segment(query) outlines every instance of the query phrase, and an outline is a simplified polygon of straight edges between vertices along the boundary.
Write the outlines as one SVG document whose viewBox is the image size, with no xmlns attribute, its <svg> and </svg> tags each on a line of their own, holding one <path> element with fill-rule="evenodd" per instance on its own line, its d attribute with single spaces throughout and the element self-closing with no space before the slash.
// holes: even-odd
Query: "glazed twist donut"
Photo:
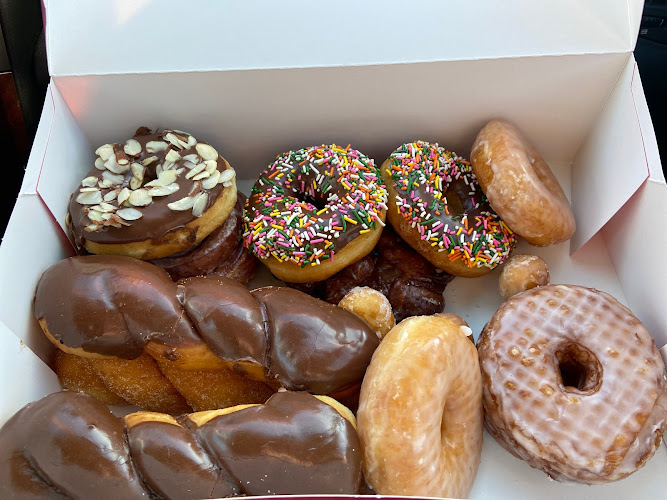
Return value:
<svg viewBox="0 0 667 500">
<path fill-rule="evenodd" d="M 171 130 L 153 133 L 143 126 L 137 130 L 134 137 L 123 143 L 106 144 L 96 149 L 96 161 L 71 198 L 66 221 L 70 235 L 76 248 L 95 254 L 117 254 L 148 260 L 164 257 L 191 248 L 222 224 L 232 210 L 236 201 L 235 171 L 223 157 L 210 145 L 185 132 Z"/>
<path fill-rule="evenodd" d="M 271 397 L 265 404 L 235 407 L 223 410 L 194 413 L 177 419 L 165 414 L 142 412 L 130 414 L 123 419 L 115 417 L 102 402 L 85 395 L 67 391 L 52 394 L 21 409 L 0 430 L 0 498 L 73 498 L 176 499 L 219 498 L 242 495 L 305 494 L 358 494 L 362 483 L 361 460 L 354 418 L 349 410 L 327 397 L 312 396 L 306 393 L 280 392 Z"/>
<path fill-rule="evenodd" d="M 357 415 L 359 435 L 362 447 L 364 474 L 368 483 L 379 495 L 465 498 L 470 493 L 480 460 L 483 435 L 482 394 L 481 379 L 475 345 L 466 337 L 470 330 L 460 318 L 452 320 L 452 316 L 411 317 L 403 321 L 387 334 L 374 355 L 363 382 Z"/>
<path fill-rule="evenodd" d="M 546 285 L 517 294 L 505 302 L 484 328 L 478 344 L 484 389 L 483 398 L 487 430 L 510 452 L 555 479 L 588 483 L 602 483 L 623 478 L 642 467 L 659 446 L 667 426 L 667 380 L 663 362 L 650 334 L 630 310 L 605 293 L 574 285 Z"/>
<path fill-rule="evenodd" d="M 162 269 L 142 261 L 120 256 L 83 256 L 60 261 L 44 272 L 37 286 L 33 311 L 47 336 L 62 352 L 84 358 L 110 390 L 136 406 L 171 412 L 229 406 L 230 401 L 216 396 L 219 387 L 235 383 L 241 386 L 233 397 L 231 403 L 252 402 L 267 397 L 268 386 L 274 389 L 281 387 L 340 397 L 357 392 L 366 368 L 379 341 L 376 334 L 362 318 L 348 311 L 289 288 L 267 287 L 250 292 L 238 282 L 217 276 L 189 278 L 174 284 Z M 247 383 L 255 383 L 248 391 Z M 65 363 L 74 364 L 68 357 Z"/>
</svg>

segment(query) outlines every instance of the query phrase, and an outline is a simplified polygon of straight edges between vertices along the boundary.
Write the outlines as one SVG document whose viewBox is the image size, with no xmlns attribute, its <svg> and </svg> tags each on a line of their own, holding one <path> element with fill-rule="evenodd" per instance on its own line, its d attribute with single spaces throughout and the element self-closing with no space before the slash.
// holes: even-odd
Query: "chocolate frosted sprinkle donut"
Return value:
<svg viewBox="0 0 667 500">
<path fill-rule="evenodd" d="M 323 145 L 290 151 L 278 157 L 261 175 L 253 187 L 244 213 L 246 246 L 269 267 L 278 278 L 292 282 L 306 282 L 324 279 L 369 253 L 379 238 L 384 223 L 387 196 L 385 188 L 373 160 L 354 149 Z"/>
<path fill-rule="evenodd" d="M 467 161 L 437 145 L 421 141 L 403 145 L 393 152 L 383 165 L 381 169 L 389 191 L 389 220 L 401 237 L 434 265 L 454 275 L 469 277 L 480 276 L 489 272 L 508 258 L 516 243 L 516 236 L 492 210 Z"/>
<path fill-rule="evenodd" d="M 547 285 L 519 293 L 505 302 L 484 328 L 478 346 L 483 385 L 483 398 L 487 429 L 507 450 L 553 478 L 594 484 L 617 480 L 627 476 L 643 466 L 656 450 L 667 427 L 667 381 L 663 362 L 650 334 L 630 310 L 605 293 L 583 287 L 568 285 Z"/>
<path fill-rule="evenodd" d="M 146 260 L 164 257 L 191 248 L 222 224 L 232 210 L 236 201 L 235 171 L 213 147 L 184 132 L 171 130 L 153 133 L 143 126 L 137 130 L 134 137 L 123 143 L 106 144 L 96 149 L 96 161 L 71 198 L 67 220 L 68 229 L 78 250 L 85 248 L 89 253 L 125 255 Z"/>
</svg>

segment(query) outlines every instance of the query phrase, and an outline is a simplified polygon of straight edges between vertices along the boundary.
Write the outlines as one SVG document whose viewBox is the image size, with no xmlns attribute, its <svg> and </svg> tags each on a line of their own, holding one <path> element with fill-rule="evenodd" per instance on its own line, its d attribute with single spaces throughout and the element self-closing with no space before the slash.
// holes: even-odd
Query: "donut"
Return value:
<svg viewBox="0 0 667 500">
<path fill-rule="evenodd" d="M 44 272 L 35 291 L 34 314 L 46 336 L 64 354 L 59 356 L 66 365 L 68 378 L 60 377 L 64 386 L 85 390 L 88 385 L 98 394 L 101 385 L 130 403 L 145 409 L 169 413 L 216 408 L 260 401 L 280 388 L 330 395 L 345 401 L 356 399 L 364 373 L 379 340 L 367 321 L 349 311 L 286 287 L 266 287 L 250 291 L 234 280 L 213 275 L 183 279 L 175 284 L 163 269 L 140 260 L 122 256 L 91 256 L 75 257 L 59 261 Z M 85 363 L 75 363 L 65 355 L 85 358 Z M 79 379 L 77 367 L 85 371 Z"/>
<path fill-rule="evenodd" d="M 354 149 L 340 147 L 334 144 L 293 150 L 279 156 L 261 175 L 253 187 L 246 205 L 244 216 L 245 230 L 244 235 L 246 247 L 266 265 L 277 278 L 291 282 L 307 282 L 323 280 L 371 252 L 380 237 L 386 214 L 386 190 L 373 160 Z"/>
<path fill-rule="evenodd" d="M 369 287 L 355 287 L 346 294 L 337 305 L 350 311 L 365 319 L 377 334 L 379 339 L 382 339 L 396 324 L 391 305 L 386 297 L 381 293 Z"/>
<path fill-rule="evenodd" d="M 573 481 L 592 484 L 614 481 L 630 475 L 645 464 L 659 446 L 667 426 L 667 380 L 663 361 L 650 334 L 630 310 L 606 293 L 576 285 L 545 285 L 517 294 L 504 303 L 483 329 L 478 345 L 483 384 L 483 399 L 486 427 L 499 443 L 517 457 L 559 481 Z"/>
<path fill-rule="evenodd" d="M 540 154 L 514 125 L 504 120 L 494 119 L 484 126 L 477 136 L 472 147 L 471 159 L 472 169 L 478 180 L 492 207 L 512 230 L 532 245 L 545 246 L 566 241 L 572 236 L 576 228 L 575 220 L 569 202 L 557 180 Z"/>
<path fill-rule="evenodd" d="M 374 355 L 363 382 L 357 416 L 358 433 L 361 442 L 363 470 L 367 482 L 379 495 L 461 498 L 468 498 L 480 461 L 483 435 L 482 388 L 476 349 L 458 324 L 445 317 L 422 316 L 408 318 L 400 323 L 385 336 Z"/>
<path fill-rule="evenodd" d="M 388 219 L 400 236 L 413 248 L 434 265 L 453 275 L 467 277 L 479 277 L 489 272 L 508 258 L 516 243 L 516 237 L 489 205 L 467 161 L 437 145 L 421 141 L 403 144 L 391 154 L 381 167 L 381 172 L 386 182 L 389 195 Z"/>
<path fill-rule="evenodd" d="M 256 259 L 244 250 L 242 237 L 243 229 L 243 210 L 246 198 L 242 193 L 237 192 L 237 201 L 232 211 L 222 225 L 216 229 L 193 248 L 165 257 L 148 261 L 166 270 L 174 281 L 190 277 L 212 274 L 229 277 L 247 285 L 254 276 L 256 268 Z"/>
<path fill-rule="evenodd" d="M 79 252 L 83 249 L 92 254 L 118 254 L 146 260 L 161 258 L 191 248 L 221 225 L 232 211 L 237 199 L 235 172 L 226 160 L 209 144 L 199 141 L 187 133 L 175 130 L 166 130 L 154 133 L 143 126 L 137 130 L 134 137 L 123 143 L 104 144 L 97 149 L 94 164 L 71 197 L 66 221 L 71 240 Z"/>
<path fill-rule="evenodd" d="M 330 398 L 298 392 L 280 392 L 261 404 L 238 406 L 226 409 L 193 413 L 176 418 L 162 413 L 136 412 L 121 418 L 114 416 L 104 404 L 92 397 L 68 391 L 51 394 L 22 408 L 0 428 L 0 498 L 55 498 L 192 499 L 284 494 L 359 494 L 362 490 L 361 457 L 355 419 L 349 410 Z"/>
<path fill-rule="evenodd" d="M 499 279 L 499 293 L 505 300 L 514 295 L 523 291 L 539 286 L 543 286 L 549 284 L 549 271 L 546 262 L 538 256 L 532 255 L 514 255 L 507 261 L 502 270 Z"/>
<path fill-rule="evenodd" d="M 346 294 L 358 287 L 369 287 L 385 295 L 389 302 L 397 323 L 409 316 L 430 315 L 442 312 L 445 306 L 444 290 L 454 277 L 436 267 L 414 250 L 398 236 L 391 226 L 387 225 L 383 231 L 379 241 L 371 253 L 325 280 L 308 283 L 286 283 L 286 285 L 297 289 L 330 303 L 339 304 Z"/>
</svg>

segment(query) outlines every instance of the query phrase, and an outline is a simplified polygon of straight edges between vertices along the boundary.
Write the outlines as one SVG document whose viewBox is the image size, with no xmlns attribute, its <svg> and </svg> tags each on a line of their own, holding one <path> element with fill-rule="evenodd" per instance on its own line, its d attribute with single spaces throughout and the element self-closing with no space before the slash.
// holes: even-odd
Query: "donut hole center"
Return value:
<svg viewBox="0 0 667 500">
<path fill-rule="evenodd" d="M 561 382 L 566 392 L 573 392 L 589 394 L 599 389 L 602 379 L 602 366 L 595 354 L 584 346 L 576 343 L 571 343 L 556 351 L 556 355 Z"/>
<path fill-rule="evenodd" d="M 292 194 L 293 197 L 301 202 L 309 204 L 315 206 L 317 211 L 319 211 L 327 207 L 328 203 L 327 199 L 317 190 L 314 194 L 303 192 L 296 192 Z"/>
</svg>

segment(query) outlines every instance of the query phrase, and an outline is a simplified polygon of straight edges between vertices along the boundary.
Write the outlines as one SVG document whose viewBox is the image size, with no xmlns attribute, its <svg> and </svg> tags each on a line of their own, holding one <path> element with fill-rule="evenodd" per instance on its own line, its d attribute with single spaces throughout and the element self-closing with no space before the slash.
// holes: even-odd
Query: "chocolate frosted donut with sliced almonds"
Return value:
<svg viewBox="0 0 667 500">
<path fill-rule="evenodd" d="M 229 164 L 213 147 L 185 132 L 170 130 L 154 133 L 144 127 L 138 129 L 134 137 L 123 143 L 106 144 L 97 148 L 95 163 L 70 200 L 67 224 L 72 239 L 76 247 L 94 254 L 119 254 L 146 260 L 164 257 L 191 248 L 221 225 L 230 214 L 236 202 L 235 172 Z"/>
<path fill-rule="evenodd" d="M 262 404 L 195 413 L 176 418 L 161 413 L 137 412 L 122 418 L 115 417 L 104 404 L 86 395 L 66 391 L 52 394 L 21 409 L 0 430 L 0 498 L 55 498 L 192 499 L 236 496 L 286 494 L 360 494 L 362 485 L 361 454 L 355 419 L 349 410 L 328 397 L 317 397 L 298 392 L 280 392 Z"/>
<path fill-rule="evenodd" d="M 175 284 L 161 268 L 139 260 L 120 256 L 81 256 L 60 261 L 45 271 L 38 284 L 35 297 L 34 312 L 47 337 L 60 349 L 58 371 L 64 385 L 106 397 L 106 390 L 142 408 L 173 413 L 214 408 L 261 401 L 279 387 L 331 395 L 338 398 L 354 397 L 358 392 L 364 372 L 379 341 L 374 331 L 362 318 L 348 311 L 289 288 L 265 287 L 250 292 L 238 282 L 217 276 L 187 278 Z"/>
</svg>

